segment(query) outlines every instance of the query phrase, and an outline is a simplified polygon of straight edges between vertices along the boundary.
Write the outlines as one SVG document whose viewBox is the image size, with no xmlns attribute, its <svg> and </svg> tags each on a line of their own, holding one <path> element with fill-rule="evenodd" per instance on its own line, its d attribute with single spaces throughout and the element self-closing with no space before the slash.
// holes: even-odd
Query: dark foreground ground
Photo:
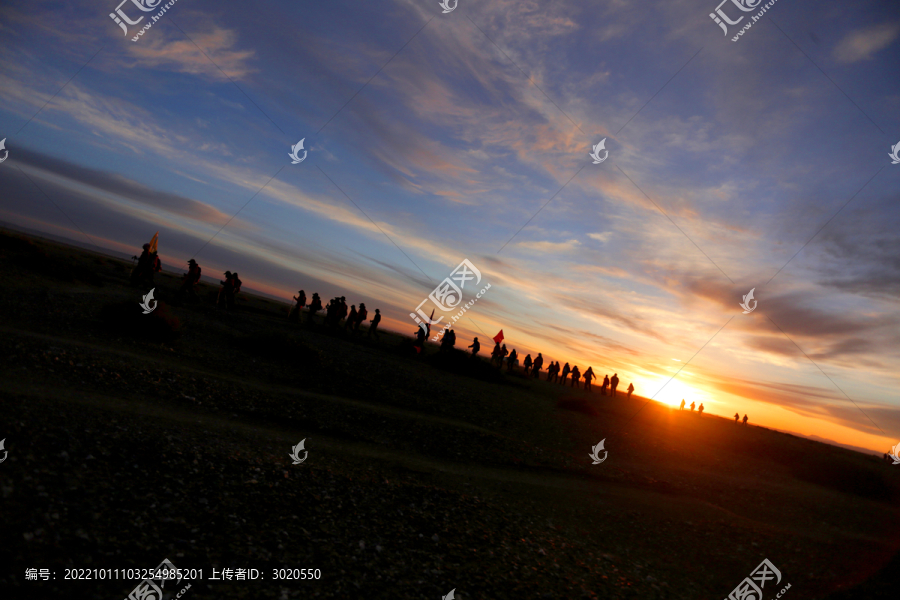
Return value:
<svg viewBox="0 0 900 600">
<path fill-rule="evenodd" d="M 167 558 L 179 568 L 204 569 L 183 598 L 417 598 L 437 600 L 455 588 L 456 599 L 724 598 L 766 557 L 783 573 L 780 585 L 767 584 L 764 599 L 771 600 L 788 583 L 783 599 L 894 599 L 900 574 L 900 469 L 861 454 L 756 427 L 738 427 L 723 419 L 682 414 L 652 402 L 638 414 L 644 398 L 616 399 L 495 373 L 468 360 L 408 357 L 399 336 L 384 335 L 378 344 L 288 324 L 285 306 L 260 298 L 245 298 L 233 314 L 216 311 L 210 303 L 172 307 L 178 277 L 158 275 L 155 295 L 164 302 L 148 316 L 136 306 L 145 291 L 128 286 L 129 263 L 0 230 L 0 433 L 10 454 L 0 466 L 0 587 L 4 598 L 126 598 L 137 580 L 66 580 L 67 569 L 151 568 Z M 256 568 L 265 579 L 209 581 L 213 569 Z M 320 569 L 318 580 L 273 580 L 274 569 Z M 587 456 L 591 447 L 605 437 L 608 459 L 595 467 Z M 306 462 L 294 466 L 288 453 L 302 438 L 309 453 Z M 51 580 L 26 581 L 28 568 L 49 569 Z"/>
</svg>

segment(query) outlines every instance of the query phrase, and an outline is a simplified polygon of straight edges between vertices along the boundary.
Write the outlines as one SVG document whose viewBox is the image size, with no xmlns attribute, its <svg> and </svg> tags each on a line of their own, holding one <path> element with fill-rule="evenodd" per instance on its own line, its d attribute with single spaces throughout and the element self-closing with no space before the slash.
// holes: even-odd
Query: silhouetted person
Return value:
<svg viewBox="0 0 900 600">
<path fill-rule="evenodd" d="M 449 352 L 452 348 L 455 342 L 454 338 L 454 334 L 452 329 L 448 329 L 441 338 L 439 351 L 443 353 Z"/>
<path fill-rule="evenodd" d="M 584 390 L 591 390 L 591 380 L 596 377 L 593 372 L 592 367 L 589 367 L 585 372 L 583 376 L 584 380 L 585 380 L 584 385 Z"/>
<path fill-rule="evenodd" d="M 632 383 L 630 383 L 627 389 L 627 397 L 629 400 L 631 396 L 635 389 Z"/>
<path fill-rule="evenodd" d="M 495 346 L 492 351 L 491 356 L 491 362 L 492 366 L 496 361 L 498 364 L 498 366 L 502 366 L 502 350 L 499 342 L 495 342 Z"/>
<path fill-rule="evenodd" d="M 539 380 L 540 371 L 541 371 L 544 360 L 540 352 L 535 360 L 534 358 L 533 367 L 533 374 L 535 378 Z"/>
<path fill-rule="evenodd" d="M 304 290 L 299 290 L 298 295 L 292 298 L 296 301 L 295 305 L 291 310 L 289 314 L 289 319 L 299 321 L 301 314 L 301 309 L 306 306 L 306 296 Z"/>
<path fill-rule="evenodd" d="M 704 406 L 703 403 L 701 403 L 698 410 L 698 413 L 701 417 L 704 410 Z"/>
<path fill-rule="evenodd" d="M 150 252 L 150 243 L 142 245 L 143 250 L 141 255 L 138 260 L 137 266 L 133 270 L 131 276 L 131 282 L 137 284 L 153 285 L 154 273 L 161 271 L 161 264 L 156 252 Z"/>
<path fill-rule="evenodd" d="M 237 272 L 235 272 L 232 277 L 233 281 L 233 293 L 236 294 L 240 292 L 241 288 L 242 282 L 239 278 Z"/>
<path fill-rule="evenodd" d="M 748 417 L 746 413 L 743 418 L 743 423 L 746 427 L 748 421 Z"/>
<path fill-rule="evenodd" d="M 527 354 L 523 362 L 524 371 L 526 376 L 529 376 L 532 368 L 533 362 L 530 354 Z"/>
<path fill-rule="evenodd" d="M 515 367 L 518 360 L 518 356 L 517 352 L 514 348 L 507 359 L 507 372 L 511 372 L 514 367 Z"/>
<path fill-rule="evenodd" d="M 352 329 L 352 326 L 356 319 L 357 315 L 356 305 L 351 305 L 349 316 L 346 321 L 344 326 L 345 330 Z"/>
<path fill-rule="evenodd" d="M 559 368 L 558 362 L 552 362 L 548 368 L 548 373 L 547 382 L 554 382 L 557 376 L 558 376 Z"/>
<path fill-rule="evenodd" d="M 565 385 L 568 376 L 571 370 L 568 361 L 564 366 L 562 370 L 562 377 L 560 381 L 560 385 Z"/>
<path fill-rule="evenodd" d="M 318 293 L 313 293 L 311 303 L 309 304 L 308 321 L 310 325 L 314 324 L 314 317 L 317 312 L 322 309 L 322 303 Z"/>
<path fill-rule="evenodd" d="M 574 366 L 571 372 L 571 387 L 580 387 L 580 373 L 578 367 Z"/>
<path fill-rule="evenodd" d="M 185 298 L 185 296 L 190 296 L 197 300 L 196 287 L 200 281 L 201 269 L 193 258 L 188 261 L 189 268 L 188 273 L 184 274 L 181 286 L 178 295 L 179 301 Z"/>
<path fill-rule="evenodd" d="M 361 303 L 354 323 L 353 329 L 354 333 L 358 332 L 360 326 L 363 322 L 368 316 L 368 313 L 364 303 Z"/>
<path fill-rule="evenodd" d="M 377 341 L 378 337 L 377 329 L 381 319 L 380 309 L 375 309 L 375 313 L 373 317 L 370 322 L 369 331 L 368 329 L 367 337 L 374 337 Z"/>
<path fill-rule="evenodd" d="M 218 294 L 217 301 L 217 306 L 225 304 L 226 309 L 231 309 L 233 305 L 233 296 L 234 288 L 233 275 L 229 270 L 224 273 L 226 278 L 225 281 L 220 281 L 221 287 Z"/>
<path fill-rule="evenodd" d="M 500 362 L 502 368 L 502 361 L 506 359 L 509 354 L 509 350 L 507 348 L 505 344 L 503 344 L 501 350 L 501 357 Z"/>
<path fill-rule="evenodd" d="M 424 353 L 424 346 L 427 335 L 427 331 L 425 327 L 420 325 L 415 332 L 415 336 L 416 340 L 414 344 L 414 347 L 418 356 L 422 356 Z"/>
<path fill-rule="evenodd" d="M 735 425 L 736 424 L 738 424 L 740 416 L 739 413 L 735 413 L 734 418 Z"/>
<path fill-rule="evenodd" d="M 619 381 L 619 379 L 616 372 L 613 376 L 609 381 L 610 381 L 611 396 L 615 397 L 617 388 Z"/>
<path fill-rule="evenodd" d="M 690 407 L 691 412 L 693 412 L 695 409 L 695 404 L 692 400 L 692 404 L 691 402 Z"/>
<path fill-rule="evenodd" d="M 471 356 L 474 358 L 476 356 L 480 349 L 480 344 L 477 337 L 475 337 L 472 345 L 468 346 L 468 348 L 472 348 L 472 352 Z"/>
<path fill-rule="evenodd" d="M 610 380 L 608 375 L 605 375 L 604 378 L 602 385 L 602 391 L 603 395 L 606 395 L 607 391 L 607 387 L 608 388 L 610 384 Z"/>
<path fill-rule="evenodd" d="M 683 398 L 680 404 L 680 410 L 683 410 L 685 406 L 685 401 Z"/>
</svg>

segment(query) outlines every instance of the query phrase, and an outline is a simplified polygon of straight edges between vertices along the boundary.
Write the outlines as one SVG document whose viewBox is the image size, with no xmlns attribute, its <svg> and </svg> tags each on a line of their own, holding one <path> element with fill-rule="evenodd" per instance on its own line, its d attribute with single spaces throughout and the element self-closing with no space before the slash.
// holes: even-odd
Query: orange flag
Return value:
<svg viewBox="0 0 900 600">
<path fill-rule="evenodd" d="M 151 253 L 156 252 L 157 252 L 158 236 L 158 230 L 154 235 L 150 242 L 150 246 L 149 250 Z"/>
</svg>

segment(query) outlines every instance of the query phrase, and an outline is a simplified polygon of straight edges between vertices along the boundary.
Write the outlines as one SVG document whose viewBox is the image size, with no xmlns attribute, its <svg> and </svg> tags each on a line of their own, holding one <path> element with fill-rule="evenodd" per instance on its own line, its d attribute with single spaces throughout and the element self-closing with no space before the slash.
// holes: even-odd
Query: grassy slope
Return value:
<svg viewBox="0 0 900 600">
<path fill-rule="evenodd" d="M 407 355 L 400 337 L 385 332 L 377 343 L 288 324 L 285 305 L 245 295 L 234 315 L 217 311 L 209 304 L 171 307 L 177 277 L 157 277 L 158 310 L 145 317 L 136 306 L 143 291 L 127 286 L 129 264 L 56 244 L 0 233 L 0 274 L 7 287 L 0 299 L 0 354 L 11 357 L 0 364 L 2 431 L 10 456 L 0 467 L 4 514 L 0 555 L 11 568 L 0 583 L 40 591 L 44 598 L 125 596 L 133 582 L 63 582 L 64 567 L 150 567 L 167 557 L 180 567 L 265 567 L 265 582 L 197 582 L 189 593 L 201 597 L 437 598 L 456 588 L 456 598 L 682 598 L 722 598 L 765 557 L 771 559 L 791 585 L 790 597 L 819 598 L 870 580 L 839 598 L 885 598 L 897 571 L 888 562 L 900 546 L 897 470 L 859 453 L 717 418 L 682 414 L 635 397 L 629 401 L 496 374 L 462 356 L 440 364 L 432 352 L 421 361 Z M 324 575 L 318 582 L 273 582 L 271 568 L 317 567 Z M 23 582 L 25 567 L 53 568 L 55 582 Z M 305 464 L 294 466 L 286 454 L 303 437 L 310 454 Z M 604 437 L 610 458 L 594 467 L 586 453 Z M 215 296 L 207 285 L 200 296 Z"/>
</svg>

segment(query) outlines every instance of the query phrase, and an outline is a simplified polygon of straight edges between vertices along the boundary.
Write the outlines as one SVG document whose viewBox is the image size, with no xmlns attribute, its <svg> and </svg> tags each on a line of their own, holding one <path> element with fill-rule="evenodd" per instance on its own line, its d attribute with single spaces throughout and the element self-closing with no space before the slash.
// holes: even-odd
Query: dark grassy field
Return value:
<svg viewBox="0 0 900 600">
<path fill-rule="evenodd" d="M 722 600 L 766 557 L 782 572 L 781 585 L 764 588 L 767 600 L 791 583 L 783 598 L 845 600 L 895 597 L 900 569 L 900 469 L 863 454 L 756 427 L 674 411 L 639 397 L 616 399 L 504 374 L 464 357 L 410 356 L 406 339 L 385 331 L 378 343 L 287 322 L 287 305 L 243 293 L 232 314 L 213 308 L 214 287 L 202 286 L 202 303 L 173 306 L 179 276 L 159 274 L 156 281 L 157 310 L 145 316 L 137 306 L 145 290 L 129 286 L 130 263 L 0 230 L 0 357 L 0 434 L 10 455 L 0 466 L 3 598 L 125 598 L 138 581 L 66 581 L 66 569 L 151 568 L 167 558 L 179 568 L 203 568 L 204 580 L 194 581 L 184 598 L 440 598 L 454 588 L 456 599 L 686 598 Z M 252 581 L 209 581 L 213 568 L 257 568 L 265 579 Z M 273 569 L 320 568 L 318 581 L 273 580 Z M 593 466 L 587 453 L 604 438 L 609 459 Z M 305 463 L 293 465 L 288 453 L 303 438 L 309 453 Z M 25 581 L 26 568 L 50 569 L 51 581 Z"/>
</svg>

